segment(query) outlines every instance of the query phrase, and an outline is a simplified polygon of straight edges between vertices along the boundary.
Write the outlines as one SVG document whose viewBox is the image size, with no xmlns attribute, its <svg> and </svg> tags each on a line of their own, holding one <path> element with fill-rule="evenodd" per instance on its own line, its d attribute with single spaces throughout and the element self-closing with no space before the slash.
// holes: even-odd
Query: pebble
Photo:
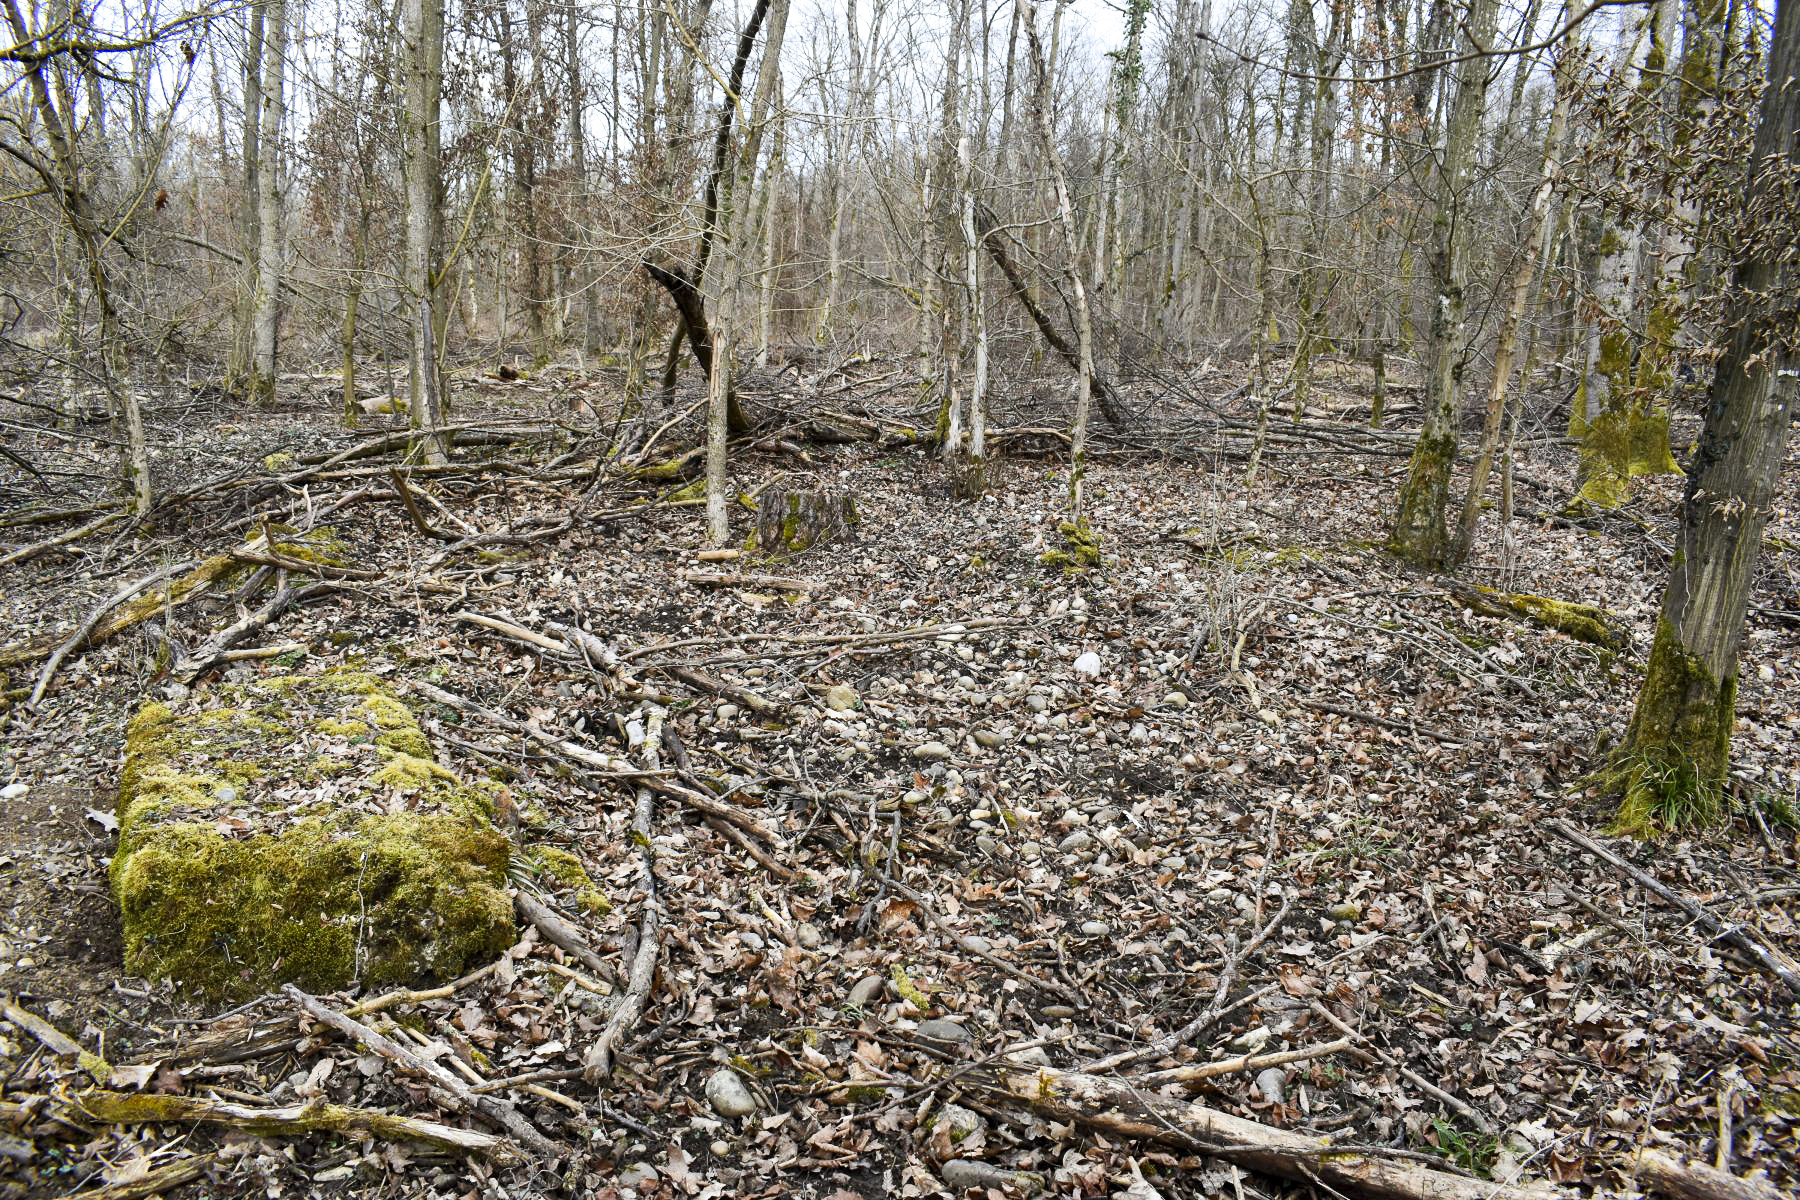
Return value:
<svg viewBox="0 0 1800 1200">
<path fill-rule="evenodd" d="M 1186 708 L 1189 702 L 1186 694 L 1179 691 L 1174 691 L 1166 695 L 1162 701 L 1162 706 L 1177 709 Z"/>
<path fill-rule="evenodd" d="M 1034 860 L 1041 857 L 1043 850 L 1042 845 L 1034 840 L 1029 840 L 1019 845 L 1019 853 L 1021 857 L 1030 860 Z"/>
<path fill-rule="evenodd" d="M 1074 659 L 1073 668 L 1076 674 L 1088 678 L 1096 678 L 1100 675 L 1102 668 L 1101 660 L 1097 654 L 1092 651 L 1088 651 Z"/>
<path fill-rule="evenodd" d="M 1058 845 L 1059 852 L 1071 853 L 1091 846 L 1094 842 L 1094 836 L 1086 830 L 1078 829 L 1066 836 Z"/>
<path fill-rule="evenodd" d="M 993 953 L 993 943 L 988 939 L 979 935 L 970 935 L 962 939 L 963 947 L 971 952 L 980 953 Z"/>
<path fill-rule="evenodd" d="M 1352 922 L 1359 920 L 1362 914 L 1361 906 L 1354 902 L 1345 902 L 1333 906 L 1327 910 L 1327 916 L 1334 920 Z"/>
<path fill-rule="evenodd" d="M 29 786 L 22 782 L 15 782 L 0 790 L 0 800 L 14 800 L 24 798 L 29 793 Z"/>
<path fill-rule="evenodd" d="M 972 1138 L 985 1133 L 987 1125 L 985 1118 L 967 1108 L 953 1103 L 944 1105 L 937 1115 L 933 1130 L 934 1135 L 939 1128 L 947 1132 L 947 1145 L 956 1146 L 968 1141 Z"/>
<path fill-rule="evenodd" d="M 796 931 L 796 938 L 802 947 L 809 950 L 818 949 L 822 943 L 822 934 L 816 925 L 809 921 L 803 921 L 798 924 Z"/>
<path fill-rule="evenodd" d="M 741 711 L 737 705 L 728 703 L 719 705 L 715 711 L 716 718 L 721 721 L 729 721 L 735 719 Z"/>
<path fill-rule="evenodd" d="M 825 690 L 822 697 L 828 710 L 840 712 L 851 711 L 857 707 L 859 696 L 855 689 L 847 684 L 837 684 Z"/>
<path fill-rule="evenodd" d="M 616 1182 L 619 1187 L 636 1189 L 659 1178 L 657 1171 L 649 1163 L 637 1162 L 628 1165 L 622 1169 L 616 1177 Z"/>
<path fill-rule="evenodd" d="M 881 995 L 886 982 L 881 976 L 871 975 L 859 980 L 848 993 L 847 1002 L 865 1008 L 874 1003 Z"/>
<path fill-rule="evenodd" d="M 912 751 L 913 757 L 923 760 L 938 760 L 947 759 L 951 752 L 949 747 L 940 741 L 929 741 L 916 746 Z"/>
<path fill-rule="evenodd" d="M 1043 712 L 1048 709 L 1050 702 L 1047 696 L 1037 693 L 1033 693 L 1026 698 L 1026 706 L 1034 712 Z"/>
<path fill-rule="evenodd" d="M 229 785 L 222 785 L 214 790 L 214 799 L 222 805 L 228 805 L 235 804 L 239 798 L 236 789 Z"/>
<path fill-rule="evenodd" d="M 1269 1067 L 1258 1073 L 1255 1079 L 1255 1089 L 1263 1099 L 1278 1104 L 1283 1103 L 1285 1096 L 1285 1074 L 1281 1068 Z"/>
<path fill-rule="evenodd" d="M 1090 920 L 1082 923 L 1079 928 L 1082 935 L 1090 937 L 1104 937 L 1111 931 L 1106 921 Z"/>
<path fill-rule="evenodd" d="M 705 1095 L 715 1110 L 725 1117 L 739 1117 L 746 1116 L 756 1111 L 757 1106 L 755 1098 L 735 1071 L 729 1068 L 721 1068 L 713 1073 L 705 1083 Z"/>
<path fill-rule="evenodd" d="M 998 732 L 986 729 L 976 730 L 973 736 L 975 741 L 984 748 L 993 749 L 1001 745 L 1004 739 Z"/>
<path fill-rule="evenodd" d="M 964 1043 L 971 1040 L 970 1032 L 961 1024 L 941 1017 L 923 1022 L 917 1028 L 918 1035 L 929 1040 L 946 1043 Z"/>
<path fill-rule="evenodd" d="M 723 1157 L 729 1154 L 730 1148 L 729 1144 L 725 1141 L 721 1139 L 715 1139 L 710 1142 L 709 1147 L 710 1152 L 716 1157 Z"/>
<path fill-rule="evenodd" d="M 1066 1005 L 1055 1004 L 1046 1006 L 1039 1011 L 1046 1019 L 1058 1020 L 1070 1018 L 1076 1015 L 1076 1009 Z"/>
</svg>

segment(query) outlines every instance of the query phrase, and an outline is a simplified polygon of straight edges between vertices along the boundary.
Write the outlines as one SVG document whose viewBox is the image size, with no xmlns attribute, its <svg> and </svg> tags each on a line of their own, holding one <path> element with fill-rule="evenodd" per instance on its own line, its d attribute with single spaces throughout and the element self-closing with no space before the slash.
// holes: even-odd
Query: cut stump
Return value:
<svg viewBox="0 0 1800 1200">
<path fill-rule="evenodd" d="M 768 555 L 792 555 L 835 540 L 848 540 L 859 519 L 853 498 L 847 494 L 829 489 L 803 491 L 770 488 L 759 499 L 755 535 L 756 548 Z"/>
</svg>

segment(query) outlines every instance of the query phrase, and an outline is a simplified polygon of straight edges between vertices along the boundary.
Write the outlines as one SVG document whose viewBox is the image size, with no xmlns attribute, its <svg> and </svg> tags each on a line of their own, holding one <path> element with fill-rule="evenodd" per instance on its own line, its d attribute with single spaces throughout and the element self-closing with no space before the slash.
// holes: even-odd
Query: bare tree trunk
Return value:
<svg viewBox="0 0 1800 1200">
<path fill-rule="evenodd" d="M 260 127 L 262 110 L 262 77 L 266 20 L 266 3 L 254 3 L 244 13 L 245 56 L 242 74 L 241 161 L 244 188 L 240 228 L 240 259 L 232 338 L 228 353 L 226 389 L 237 393 L 255 368 L 255 296 L 260 273 L 258 263 L 261 244 L 259 228 L 261 185 Z"/>
<path fill-rule="evenodd" d="M 1775 202 L 1800 168 L 1800 2 L 1783 0 L 1777 5 L 1769 68 L 1746 190 L 1746 210 L 1758 224 L 1739 236 L 1744 255 L 1735 273 L 1730 340 L 1716 366 L 1706 420 L 1684 500 L 1681 543 L 1674 556 L 1650 660 L 1628 732 L 1612 760 L 1612 783 L 1624 795 L 1620 823 L 1642 829 L 1657 824 L 1701 823 L 1721 818 L 1735 712 L 1738 662 L 1750 589 L 1796 406 L 1793 370 L 1797 327 L 1790 226 L 1780 228 Z"/>
<path fill-rule="evenodd" d="M 1059 224 L 1066 244 L 1065 279 L 1072 293 L 1077 331 L 1077 380 L 1075 409 L 1071 425 L 1069 496 L 1070 520 L 1078 526 L 1084 521 L 1084 486 L 1087 436 L 1094 375 L 1093 336 L 1090 309 L 1080 267 L 1081 248 L 1077 235 L 1066 175 L 1049 112 L 1050 64 L 1045 57 L 1035 23 L 1035 0 L 1014 0 L 1024 6 L 1024 25 L 1035 78 L 1032 94 L 1032 109 L 1054 192 Z"/>
<path fill-rule="evenodd" d="M 1553 225 L 1553 204 L 1563 139 L 1573 92 L 1573 60 L 1577 50 L 1572 32 L 1566 40 L 1557 80 L 1558 92 L 1542 154 L 1539 183 L 1533 194 L 1530 209 L 1531 249 L 1520 251 L 1510 287 L 1510 301 L 1499 330 L 1481 438 L 1449 557 L 1452 563 L 1464 562 L 1472 549 L 1481 506 L 1502 429 L 1508 390 L 1519 342 L 1519 332 L 1539 266 L 1546 262 Z"/>
<path fill-rule="evenodd" d="M 404 285 L 411 302 L 412 327 L 409 366 L 409 409 L 411 426 L 419 435 L 415 451 L 427 465 L 447 462 L 447 440 L 438 431 L 442 424 L 444 403 L 438 369 L 436 335 L 443 290 L 438 261 L 441 228 L 440 123 L 443 43 L 443 0 L 402 0 L 406 87 L 402 126 L 405 215 Z"/>
<path fill-rule="evenodd" d="M 243 392 L 248 402 L 260 406 L 273 403 L 277 368 L 280 288 L 284 250 L 282 207 L 284 187 L 281 174 L 282 140 L 286 111 L 284 87 L 289 23 L 287 0 L 267 0 L 264 31 L 258 161 L 256 278 L 252 306 L 253 353 Z"/>
<path fill-rule="evenodd" d="M 577 200 L 575 207 L 576 230 L 585 230 L 590 210 L 590 179 L 585 125 L 586 98 L 579 43 L 578 5 L 571 3 L 563 6 L 566 68 L 568 80 L 568 130 L 573 178 L 572 184 Z M 580 291 L 581 343 L 584 352 L 595 354 L 600 346 L 599 290 L 583 248 L 577 250 L 571 273 L 572 285 Z M 610 120 L 616 132 L 619 116 L 616 104 Z"/>
<path fill-rule="evenodd" d="M 1462 63 L 1454 107 L 1445 134 L 1434 216 L 1431 268 L 1434 287 L 1424 421 L 1399 500 L 1398 515 L 1388 543 L 1393 553 L 1420 566 L 1439 568 L 1447 563 L 1451 544 L 1445 522 L 1449 488 L 1457 445 L 1456 425 L 1460 385 L 1468 353 L 1465 324 L 1468 224 L 1464 194 L 1473 181 L 1476 142 L 1487 89 L 1488 69 L 1484 60 L 1477 58 Z M 1472 0 L 1466 36 L 1476 48 L 1490 45 L 1497 22 L 1497 0 Z"/>
</svg>

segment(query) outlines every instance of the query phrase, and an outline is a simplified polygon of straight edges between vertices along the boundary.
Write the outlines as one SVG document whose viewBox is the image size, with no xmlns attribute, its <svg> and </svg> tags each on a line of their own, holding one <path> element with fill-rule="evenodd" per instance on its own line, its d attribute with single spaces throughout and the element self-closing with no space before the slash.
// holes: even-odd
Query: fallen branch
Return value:
<svg viewBox="0 0 1800 1200">
<path fill-rule="evenodd" d="M 207 1154 L 182 1159 L 151 1170 L 136 1180 L 106 1185 L 69 1194 L 66 1200 L 137 1200 L 158 1195 L 198 1179 L 205 1174 L 218 1157 L 214 1154 Z"/>
<path fill-rule="evenodd" d="M 1727 925 L 1704 907 L 1669 888 L 1560 819 L 1543 821 L 1543 826 L 1573 844 L 1597 856 L 1631 878 L 1642 887 L 1680 909 L 1718 939 L 1729 941 L 1747 954 L 1766 971 L 1783 984 L 1792 995 L 1800 998 L 1800 970 L 1750 935 L 1741 924 Z"/>
<path fill-rule="evenodd" d="M 478 1095 L 448 1070 L 367 1026 L 335 1010 L 289 983 L 282 990 L 310 1016 L 408 1071 L 431 1082 L 434 1100 L 458 1111 L 480 1116 L 502 1129 L 518 1142 L 541 1155 L 554 1156 L 559 1148 L 541 1133 L 507 1101 L 488 1095 Z"/>
<path fill-rule="evenodd" d="M 1403 1078 L 1465 1119 L 1479 1132 L 1490 1135 L 1494 1133 L 1493 1124 L 1488 1117 L 1458 1097 L 1432 1083 L 1367 1040 L 1334 1014 L 1323 1004 L 1315 1000 L 1310 1005 L 1311 1011 L 1345 1035 L 1361 1043 L 1362 1052 L 1398 1072 Z"/>
<path fill-rule="evenodd" d="M 260 1136 L 294 1137 L 324 1132 L 335 1133 L 362 1132 L 389 1140 L 418 1142 L 455 1152 L 479 1153 L 504 1161 L 520 1157 L 504 1138 L 377 1110 L 341 1106 L 321 1100 L 278 1107 L 267 1107 L 221 1102 L 202 1097 L 90 1090 L 75 1097 L 74 1105 L 86 1119 L 111 1124 L 166 1123 L 201 1123 L 222 1125 Z"/>
<path fill-rule="evenodd" d="M 786 577 L 753 573 L 714 573 L 689 570 L 681 573 L 681 579 L 685 582 L 699 586 L 716 586 L 740 588 L 756 588 L 805 592 L 819 586 L 813 582 Z"/>
<path fill-rule="evenodd" d="M 1709 1165 L 1680 1159 L 1653 1149 L 1642 1149 L 1635 1155 L 1632 1166 L 1634 1176 L 1641 1187 L 1684 1200 L 1780 1200 L 1782 1192 L 1767 1179 L 1748 1179 Z"/>
<path fill-rule="evenodd" d="M 75 529 L 26 546 L 0 557 L 0 568 L 25 562 L 51 550 L 66 546 L 123 519 L 126 514 L 116 511 L 105 514 Z"/>
<path fill-rule="evenodd" d="M 497 726 L 529 739 L 559 756 L 605 778 L 641 782 L 655 793 L 680 801 L 702 813 L 726 820 L 746 832 L 779 849 L 783 840 L 753 816 L 696 788 L 690 788 L 667 779 L 663 773 L 635 769 L 626 761 L 558 737 L 420 681 L 408 684 L 410 689 L 430 699 L 469 714 L 479 716 Z"/>
<path fill-rule="evenodd" d="M 546 941 L 562 950 L 608 984 L 617 987 L 620 983 L 617 974 L 591 947 L 582 934 L 537 898 L 522 891 L 514 895 L 514 907 L 520 917 L 539 931 Z"/>
<path fill-rule="evenodd" d="M 231 659 L 233 646 L 256 631 L 264 628 L 289 607 L 338 589 L 336 583 L 317 581 L 295 590 L 282 586 L 270 601 L 212 637 L 207 644 L 175 666 L 171 674 L 180 682 L 190 684 L 200 675 L 212 667 Z"/>
<path fill-rule="evenodd" d="M 1352 1047 L 1353 1039 L 1341 1038 L 1335 1041 L 1292 1050 L 1259 1055 L 1251 1053 L 1230 1059 L 1198 1064 L 1192 1064 L 1150 1073 L 1137 1078 L 1136 1082 L 1148 1086 L 1157 1086 L 1168 1083 L 1195 1083 L 1221 1076 L 1265 1069 L 1337 1054 Z"/>
<path fill-rule="evenodd" d="M 1336 1146 L 1328 1139 L 1279 1129 L 1201 1105 L 1145 1092 L 1119 1078 L 1006 1062 L 989 1072 L 977 1072 L 973 1077 L 992 1098 L 1022 1104 L 1046 1116 L 1121 1136 L 1157 1142 L 1216 1157 L 1280 1178 L 1388 1200 L 1562 1200 L 1568 1194 L 1550 1185 L 1508 1185 L 1456 1174 L 1410 1158 L 1384 1157 L 1378 1148 Z"/>
<path fill-rule="evenodd" d="M 103 1057 L 87 1050 L 48 1021 L 24 1008 L 9 997 L 0 1001 L 0 1017 L 29 1034 L 54 1054 L 75 1059 L 81 1069 L 97 1082 L 104 1082 L 111 1076 L 112 1068 Z"/>
<path fill-rule="evenodd" d="M 401 501 L 410 522 L 420 534 L 429 538 L 446 541 L 459 541 L 461 535 L 442 530 L 430 524 L 423 514 L 404 474 L 397 468 L 389 468 L 387 472 L 388 479 Z"/>
<path fill-rule="evenodd" d="M 591 1083 L 602 1083 L 611 1077 L 619 1044 L 633 1030 L 648 1004 L 660 955 L 660 907 L 651 837 L 654 818 L 654 792 L 646 785 L 637 788 L 631 839 L 638 844 L 640 859 L 640 883 L 644 893 L 643 910 L 639 920 L 638 943 L 624 991 L 607 1024 L 584 1057 L 584 1078 Z M 642 743 L 644 763 L 651 772 L 658 768 L 664 713 L 660 708 L 651 707 Z"/>
</svg>

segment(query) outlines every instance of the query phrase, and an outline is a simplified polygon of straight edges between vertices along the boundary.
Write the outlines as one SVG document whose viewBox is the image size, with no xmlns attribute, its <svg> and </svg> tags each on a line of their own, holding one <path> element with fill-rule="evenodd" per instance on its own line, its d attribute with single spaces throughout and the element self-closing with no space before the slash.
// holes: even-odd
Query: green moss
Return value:
<svg viewBox="0 0 1800 1200">
<path fill-rule="evenodd" d="M 1687 652 L 1667 619 L 1660 619 L 1644 681 L 1625 738 L 1596 777 L 1603 790 L 1620 798 L 1618 828 L 1646 837 L 1659 830 L 1715 825 L 1731 810 L 1726 789 L 1737 685 L 1735 670 L 1718 679 L 1698 657 Z"/>
<path fill-rule="evenodd" d="M 293 454 L 288 452 L 279 452 L 266 456 L 263 460 L 264 468 L 272 473 L 281 473 L 291 468 L 297 460 Z"/>
<path fill-rule="evenodd" d="M 1609 611 L 1595 606 L 1524 593 L 1506 593 L 1485 587 L 1477 587 L 1478 591 L 1492 599 L 1497 607 L 1521 615 L 1534 622 L 1583 642 L 1620 653 L 1629 647 L 1629 636 Z"/>
<path fill-rule="evenodd" d="M 1438 435 L 1422 431 L 1412 457 L 1407 480 L 1402 489 L 1398 516 L 1386 546 L 1395 556 L 1422 568 L 1437 569 L 1447 564 L 1450 548 L 1446 517 L 1449 485 L 1457 447 L 1454 432 Z"/>
<path fill-rule="evenodd" d="M 1040 556 L 1040 562 L 1047 566 L 1061 569 L 1067 576 L 1075 576 L 1100 566 L 1103 560 L 1100 548 L 1100 540 L 1084 517 L 1076 521 L 1059 523 L 1058 530 L 1064 541 L 1063 547 L 1053 549 Z"/>
<path fill-rule="evenodd" d="M 587 914 L 598 916 L 609 912 L 612 906 L 602 890 L 597 886 L 578 858 L 570 852 L 554 846 L 538 845 L 525 850 L 524 857 L 537 875 L 561 890 L 572 892 L 578 907 Z"/>
<path fill-rule="evenodd" d="M 291 980 L 315 989 L 417 982 L 454 976 L 504 950 L 513 940 L 511 905 L 503 887 L 510 846 L 492 823 L 492 785 L 463 782 L 434 760 L 411 714 L 370 676 L 349 671 L 312 676 L 279 676 L 213 691 L 202 711 L 179 712 L 161 703 L 146 704 L 129 724 L 119 800 L 120 838 L 111 877 L 123 918 L 127 967 L 137 974 L 175 979 L 208 998 L 254 994 Z"/>
<path fill-rule="evenodd" d="M 891 978 L 899 995 L 920 1011 L 929 1009 L 931 1002 L 928 994 L 913 981 L 903 965 L 896 963 L 891 967 Z"/>
</svg>

